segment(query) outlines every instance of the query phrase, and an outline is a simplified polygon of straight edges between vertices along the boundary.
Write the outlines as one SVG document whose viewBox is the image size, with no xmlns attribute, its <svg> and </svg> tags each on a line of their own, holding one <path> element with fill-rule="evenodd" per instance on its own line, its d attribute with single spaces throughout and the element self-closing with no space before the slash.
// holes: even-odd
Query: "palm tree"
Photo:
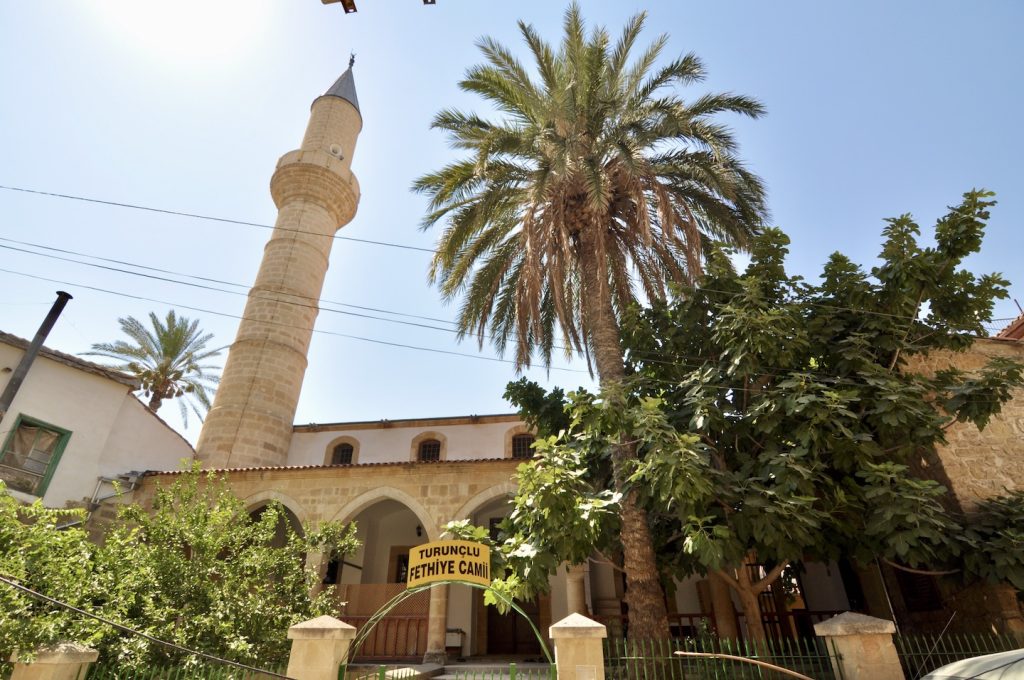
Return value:
<svg viewBox="0 0 1024 680">
<path fill-rule="evenodd" d="M 83 355 L 102 356 L 122 361 L 116 368 L 134 375 L 141 380 L 141 390 L 149 400 L 147 406 L 154 413 L 158 411 L 164 400 L 187 397 L 178 402 L 183 422 L 187 427 L 189 407 L 201 421 L 211 405 L 211 394 L 220 378 L 207 372 L 220 368 L 201 363 L 219 355 L 223 348 L 207 349 L 207 344 L 212 338 L 213 334 L 203 334 L 198 328 L 199 321 L 177 316 L 174 310 L 170 310 L 163 322 L 152 311 L 149 315 L 152 331 L 133 316 L 118 319 L 121 329 L 131 341 L 119 340 L 113 343 L 97 343 Z"/>
<path fill-rule="evenodd" d="M 513 341 L 518 367 L 528 366 L 535 351 L 547 365 L 559 339 L 568 355 L 578 352 L 594 363 L 603 388 L 625 376 L 619 324 L 620 314 L 642 294 L 649 300 L 665 298 L 672 284 L 692 284 L 700 274 L 703 245 L 712 238 L 742 248 L 767 216 L 763 184 L 736 157 L 737 146 L 729 129 L 713 119 L 717 113 L 730 112 L 756 118 L 764 112 L 758 100 L 736 94 L 707 94 L 686 102 L 676 94 L 676 86 L 698 83 L 706 71 L 693 53 L 657 66 L 668 36 L 660 36 L 634 59 L 632 51 L 645 22 L 644 13 L 630 19 L 614 46 L 604 28 L 587 31 L 577 3 L 566 10 L 562 43 L 556 50 L 523 21 L 518 25 L 535 63 L 532 73 L 504 46 L 487 37 L 478 44 L 488 63 L 470 68 L 459 87 L 482 96 L 503 115 L 496 121 L 454 109 L 442 110 L 433 121 L 467 157 L 417 179 L 413 188 L 431 198 L 423 229 L 445 223 L 429 274 L 446 300 L 462 298 L 458 320 L 461 335 L 489 336 L 500 352 Z M 614 484 L 623 491 L 621 535 L 632 636 L 656 638 L 668 635 L 667 617 L 646 515 L 624 483 L 624 463 L 637 452 L 624 442 L 614 454 Z"/>
</svg>

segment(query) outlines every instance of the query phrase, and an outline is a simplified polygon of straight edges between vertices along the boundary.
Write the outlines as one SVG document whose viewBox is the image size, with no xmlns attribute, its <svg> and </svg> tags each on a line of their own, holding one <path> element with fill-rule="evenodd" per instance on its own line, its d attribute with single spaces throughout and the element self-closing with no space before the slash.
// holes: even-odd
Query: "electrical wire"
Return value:
<svg viewBox="0 0 1024 680">
<path fill-rule="evenodd" d="M 43 594 L 19 583 L 15 577 L 5 574 L 0 574 L 0 582 L 25 593 L 38 600 L 55 605 L 78 614 L 101 622 L 114 628 L 143 638 L 156 644 L 211 660 L 215 662 L 228 665 L 257 673 L 287 680 L 295 680 L 289 676 L 226 659 L 159 639 L 148 634 L 137 630 Z"/>
<path fill-rule="evenodd" d="M 216 222 L 296 233 L 308 233 L 301 230 L 254 222 L 152 207 L 135 204 L 112 201 L 12 186 L 0 185 L 0 190 L 4 190 L 104 205 L 131 209 Z M 327 236 L 334 239 L 429 253 L 434 254 L 436 250 L 401 244 L 343 236 L 335 234 Z"/>
<path fill-rule="evenodd" d="M 191 218 L 268 229 L 278 229 L 285 232 L 308 233 L 301 230 L 278 227 L 272 225 L 174 210 L 106 200 L 6 185 L 0 185 L 0 190 L 4 190 L 85 202 Z M 365 243 L 402 249 L 419 251 L 434 254 L 437 250 L 402 244 L 332 235 L 331 238 Z M 868 310 L 829 305 L 825 303 L 808 303 L 816 306 L 829 307 L 868 314 L 903 319 L 903 315 Z M 680 288 L 730 294 L 730 292 L 692 285 L 682 285 Z M 992 320 L 1011 320 L 1017 317 L 1009 317 Z"/>
<path fill-rule="evenodd" d="M 239 296 L 245 296 L 246 293 L 151 275 L 44 253 L 40 253 L 0 244 L 1 248 L 84 265 L 131 275 Z M 686 367 L 696 370 L 706 367 L 709 361 L 714 361 L 713 357 L 683 355 L 676 355 L 671 360 L 659 359 L 659 354 L 633 351 L 630 355 L 644 363 Z M 844 379 L 836 374 L 810 369 L 802 371 L 787 367 L 764 365 L 764 369 L 777 369 L 763 371 L 757 376 L 786 376 L 801 375 L 816 376 L 820 379 L 828 381 L 835 385 L 860 385 L 858 381 Z M 453 333 L 457 333 L 457 330 L 391 319 L 327 308 L 323 308 L 324 311 L 416 327 Z M 320 310 L 316 305 L 308 305 L 268 296 L 254 295 L 250 293 L 252 297 L 270 300 L 283 304 L 291 304 L 296 306 Z M 94 288 L 100 292 L 167 304 L 172 304 L 165 302 L 105 289 Z M 179 307 L 237 318 L 243 318 L 224 313 L 178 304 Z M 375 342 L 375 340 L 314 329 L 314 332 L 326 333 Z M 719 385 L 719 387 L 742 391 L 746 388 L 733 385 Z M 465 353 L 451 352 L 456 355 L 477 358 L 487 358 Z M 400 347 L 415 348 L 413 346 L 397 343 L 387 343 Z M 427 351 L 445 352 L 445 350 L 437 350 L 430 348 L 418 348 Z M 17 275 L 32 276 L 27 274 L 7 270 L 3 270 Z M 668 384 L 676 384 L 672 381 L 653 381 Z M 565 350 L 564 346 L 555 346 L 556 349 Z M 510 363 L 516 363 L 507 360 L 493 359 Z M 227 282 L 223 282 L 227 285 L 241 285 Z M 0 237 L 0 240 L 15 241 L 13 240 Z M 559 369 L 555 370 L 577 370 L 575 369 Z M 483 339 L 490 339 L 486 334 Z M 294 296 L 307 299 L 305 296 Z M 128 266 L 136 266 L 133 262 Z M 287 326 L 287 324 L 276 324 L 282 326 Z M 384 344 L 388 341 L 378 341 Z"/>
<path fill-rule="evenodd" d="M 0 268 L 0 272 L 16 275 L 66 286 L 71 286 L 126 298 L 156 303 L 239 320 L 251 320 L 259 323 L 289 328 L 295 328 L 289 325 L 271 321 L 252 319 L 242 316 L 138 295 L 36 275 L 4 268 Z M 447 355 L 464 357 L 499 363 L 512 364 L 517 362 L 496 357 L 491 357 L 387 341 L 331 331 L 313 328 L 308 330 L 314 333 L 357 340 L 370 343 Z M 564 367 L 550 366 L 549 370 L 579 373 L 588 373 L 588 371 Z"/>
</svg>

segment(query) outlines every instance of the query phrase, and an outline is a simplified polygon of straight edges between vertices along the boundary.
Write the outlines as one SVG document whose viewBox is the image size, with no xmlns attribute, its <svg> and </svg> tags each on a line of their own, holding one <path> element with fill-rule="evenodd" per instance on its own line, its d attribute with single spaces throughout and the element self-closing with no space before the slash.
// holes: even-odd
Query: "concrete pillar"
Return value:
<svg viewBox="0 0 1024 680">
<path fill-rule="evenodd" d="M 832 658 L 832 663 L 838 677 L 842 677 L 846 680 L 906 680 L 891 635 L 896 631 L 893 622 L 856 613 L 846 612 L 814 625 L 816 635 L 825 639 L 827 648 L 839 655 L 840 659 Z"/>
<path fill-rule="evenodd" d="M 567 569 L 566 597 L 568 614 L 578 613 L 585 616 L 589 614 L 586 598 L 586 576 L 588 569 L 588 563 L 569 565 Z"/>
<path fill-rule="evenodd" d="M 608 636 L 606 627 L 578 613 L 573 613 L 550 627 L 549 634 L 554 643 L 556 669 L 558 680 L 605 680 L 602 640 Z"/>
<path fill-rule="evenodd" d="M 437 664 L 444 665 L 446 661 L 446 644 L 448 591 L 449 585 L 437 585 L 430 589 L 430 598 L 428 610 L 427 647 L 423 660 L 423 664 Z"/>
<path fill-rule="evenodd" d="M 356 629 L 352 626 L 332 617 L 325 615 L 312 620 L 297 624 L 289 628 L 287 636 L 292 640 L 292 645 L 286 675 L 297 680 L 337 680 L 340 665 L 346 663 L 350 645 L 356 634 Z"/>
<path fill-rule="evenodd" d="M 55 646 L 40 649 L 32 663 L 19 663 L 17 653 L 11 654 L 10 661 L 15 665 L 10 680 L 79 680 L 85 677 L 89 666 L 98 659 L 98 652 L 91 648 L 73 643 L 61 643 Z"/>
</svg>

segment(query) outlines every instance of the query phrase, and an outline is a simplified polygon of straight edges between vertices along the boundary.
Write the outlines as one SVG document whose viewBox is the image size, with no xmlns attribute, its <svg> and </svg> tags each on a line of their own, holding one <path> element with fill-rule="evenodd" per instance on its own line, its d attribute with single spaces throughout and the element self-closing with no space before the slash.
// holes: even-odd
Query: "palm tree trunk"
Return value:
<svg viewBox="0 0 1024 680">
<path fill-rule="evenodd" d="M 626 586 L 625 598 L 628 609 L 629 637 L 633 639 L 662 639 L 670 637 L 664 594 L 656 566 L 655 553 L 645 510 L 638 504 L 636 491 L 626 489 L 624 463 L 637 457 L 636 446 L 624 441 L 613 451 L 613 475 L 615 490 L 624 493 L 620 505 L 621 535 Z M 580 261 L 587 328 L 601 386 L 605 387 L 622 381 L 625 375 L 624 358 L 617 320 L 612 303 L 606 268 L 598 259 L 595 244 L 587 242 L 598 237 L 594 228 L 583 228 L 580 233 Z"/>
<path fill-rule="evenodd" d="M 154 390 L 147 406 L 147 407 L 151 412 L 155 413 L 158 411 L 162 404 L 163 399 L 162 394 L 158 391 Z"/>
</svg>

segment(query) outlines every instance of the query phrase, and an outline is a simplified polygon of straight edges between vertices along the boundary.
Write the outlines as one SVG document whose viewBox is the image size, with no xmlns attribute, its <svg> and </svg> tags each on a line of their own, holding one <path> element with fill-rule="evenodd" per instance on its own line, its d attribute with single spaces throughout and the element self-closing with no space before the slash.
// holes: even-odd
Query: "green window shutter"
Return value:
<svg viewBox="0 0 1024 680">
<path fill-rule="evenodd" d="M 31 417 L 19 414 L 0 452 L 0 478 L 6 482 L 9 488 L 40 497 L 44 496 L 53 475 L 72 433 L 64 429 Z"/>
</svg>

